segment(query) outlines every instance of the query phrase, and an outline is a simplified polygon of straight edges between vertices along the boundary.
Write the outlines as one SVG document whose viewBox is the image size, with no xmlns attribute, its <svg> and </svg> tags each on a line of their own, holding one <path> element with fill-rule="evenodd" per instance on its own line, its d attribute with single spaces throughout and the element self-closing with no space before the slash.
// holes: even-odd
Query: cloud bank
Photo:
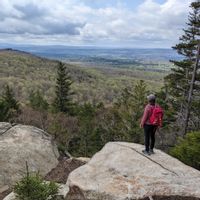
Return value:
<svg viewBox="0 0 200 200">
<path fill-rule="evenodd" d="M 128 1 L 115 1 L 112 5 L 106 3 L 101 6 L 95 7 L 91 0 L 28 0 L 0 0 L 0 43 L 21 43 L 44 44 L 84 45 L 95 45 L 102 46 L 106 45 L 115 46 L 142 47 L 169 47 L 176 43 L 185 25 L 189 11 L 190 0 L 166 0 L 163 4 L 159 3 L 155 0 L 141 0 L 141 4 L 134 7 L 129 7 Z"/>
</svg>

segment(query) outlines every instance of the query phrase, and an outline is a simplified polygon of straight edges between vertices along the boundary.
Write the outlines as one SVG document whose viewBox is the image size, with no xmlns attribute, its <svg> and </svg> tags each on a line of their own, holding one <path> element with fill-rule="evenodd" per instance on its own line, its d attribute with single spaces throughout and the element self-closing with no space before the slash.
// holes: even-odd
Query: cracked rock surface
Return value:
<svg viewBox="0 0 200 200">
<path fill-rule="evenodd" d="M 33 171 L 38 172 L 42 175 L 46 174 L 58 164 L 58 151 L 56 145 L 52 143 L 51 137 L 45 132 L 35 127 L 22 125 L 18 125 L 12 126 L 8 123 L 0 123 L 0 187 L 3 187 L 5 185 L 13 185 L 17 181 L 22 178 L 26 171 L 26 162 L 28 163 L 29 171 Z"/>
<path fill-rule="evenodd" d="M 67 183 L 70 189 L 67 199 L 70 200 L 74 199 L 85 200 L 89 199 L 98 200 L 96 199 L 112 200 L 145 199 L 162 200 L 166 199 L 171 200 L 195 200 L 200 199 L 200 171 L 194 169 L 186 165 L 174 158 L 159 150 L 155 150 L 155 155 L 147 156 L 142 153 L 143 146 L 138 144 L 119 142 L 111 142 L 106 144 L 102 150 L 93 156 L 93 158 L 85 165 L 75 170 L 69 175 Z"/>
<path fill-rule="evenodd" d="M 0 122 L 0 135 L 2 135 L 7 132 L 11 127 L 12 129 L 12 125 L 10 123 L 4 122 Z"/>
</svg>

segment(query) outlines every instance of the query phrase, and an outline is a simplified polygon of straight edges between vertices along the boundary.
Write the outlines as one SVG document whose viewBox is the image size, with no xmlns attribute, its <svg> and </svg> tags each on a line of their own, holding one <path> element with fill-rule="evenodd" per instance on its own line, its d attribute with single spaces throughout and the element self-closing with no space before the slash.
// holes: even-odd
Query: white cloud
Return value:
<svg viewBox="0 0 200 200">
<path fill-rule="evenodd" d="M 181 31 L 185 24 L 189 10 L 189 5 L 192 0 L 166 0 L 166 2 L 162 4 L 156 3 L 156 0 L 145 0 L 139 7 L 134 10 L 122 4 L 118 3 L 114 6 L 105 6 L 101 8 L 96 8 L 85 4 L 86 0 L 41 0 L 28 0 L 0 0 L 0 35 L 1 37 L 0 42 L 23 42 L 33 43 L 37 42 L 46 44 L 47 40 L 49 43 L 66 44 L 91 44 L 104 45 L 108 44 L 113 45 L 131 46 L 158 47 L 170 46 L 176 42 L 181 33 Z"/>
</svg>

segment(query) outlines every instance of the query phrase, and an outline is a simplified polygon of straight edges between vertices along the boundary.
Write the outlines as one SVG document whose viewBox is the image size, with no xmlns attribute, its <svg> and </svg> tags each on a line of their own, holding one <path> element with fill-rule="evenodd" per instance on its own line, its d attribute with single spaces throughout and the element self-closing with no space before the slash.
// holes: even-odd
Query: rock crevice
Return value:
<svg viewBox="0 0 200 200">
<path fill-rule="evenodd" d="M 11 129 L 14 125 L 12 125 L 9 123 L 5 122 L 1 122 L 0 125 L 0 135 L 3 135 L 4 134 Z"/>
<path fill-rule="evenodd" d="M 150 159 L 152 158 L 138 151 L 132 147 L 128 147 L 128 146 L 116 143 L 116 144 L 126 148 L 129 148 L 141 155 L 145 157 L 151 161 L 158 165 L 162 168 L 169 172 L 172 172 L 170 173 L 174 174 L 178 176 L 179 175 L 175 172 L 167 168 L 161 164 L 157 162 L 152 159 Z"/>
</svg>

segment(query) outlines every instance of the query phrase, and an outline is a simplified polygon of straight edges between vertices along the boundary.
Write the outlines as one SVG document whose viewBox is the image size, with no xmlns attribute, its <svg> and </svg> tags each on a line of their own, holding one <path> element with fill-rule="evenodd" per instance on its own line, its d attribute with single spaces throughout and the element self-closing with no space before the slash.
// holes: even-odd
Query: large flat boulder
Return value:
<svg viewBox="0 0 200 200">
<path fill-rule="evenodd" d="M 16 125 L 12 127 L 10 124 L 0 123 L 0 129 L 2 126 L 2 131 L 0 130 L 0 187 L 7 185 L 13 185 L 17 181 L 22 178 L 26 171 L 26 161 L 30 172 L 34 171 L 35 172 L 39 171 L 40 175 L 45 175 L 58 164 L 58 156 L 59 156 L 57 148 L 55 144 L 53 144 L 51 137 L 45 132 L 35 127 L 22 125 Z"/>
<path fill-rule="evenodd" d="M 182 163 L 176 159 L 159 150 L 155 150 L 155 155 L 147 156 L 141 153 L 143 146 L 138 144 L 118 142 L 113 142 L 105 145 L 101 151 L 94 155 L 92 159 L 85 165 L 76 169 L 69 175 L 67 183 L 70 189 L 67 198 L 69 200 L 75 199 L 84 200 L 90 199 L 95 200 L 99 199 L 110 200 L 125 200 L 132 199 L 130 200 L 141 199 L 146 200 L 150 199 L 157 200 L 163 199 L 174 200 L 193 200 L 200 199 L 200 171 L 194 169 Z"/>
</svg>

